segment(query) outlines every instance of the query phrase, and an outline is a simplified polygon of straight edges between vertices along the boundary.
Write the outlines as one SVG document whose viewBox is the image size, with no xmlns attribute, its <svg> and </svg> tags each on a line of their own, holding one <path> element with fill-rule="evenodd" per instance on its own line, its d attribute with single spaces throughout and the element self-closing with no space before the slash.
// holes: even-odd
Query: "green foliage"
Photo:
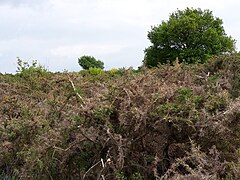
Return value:
<svg viewBox="0 0 240 180">
<path fill-rule="evenodd" d="M 125 180 L 126 179 L 124 173 L 122 172 L 115 172 L 115 175 L 117 179 L 121 180 Z"/>
<path fill-rule="evenodd" d="M 133 74 L 131 75 L 136 74 L 137 74 L 143 71 L 141 70 L 143 69 L 138 68 L 137 70 L 132 68 L 132 67 L 128 68 L 129 69 L 124 68 L 112 69 L 108 71 L 106 71 L 106 73 L 114 77 L 117 76 L 122 76 L 128 74 Z"/>
<path fill-rule="evenodd" d="M 109 119 L 110 114 L 112 113 L 112 109 L 107 107 L 101 107 L 103 108 L 96 109 L 94 112 L 94 116 L 98 121 L 98 123 L 105 123 L 106 120 Z"/>
<path fill-rule="evenodd" d="M 17 66 L 18 64 L 17 71 L 17 75 L 24 78 L 28 78 L 32 76 L 42 76 L 47 74 L 48 72 L 48 71 L 44 66 L 40 65 L 39 66 L 36 60 L 32 61 L 32 64 L 31 65 L 27 62 L 24 61 L 19 58 L 17 58 Z"/>
<path fill-rule="evenodd" d="M 94 57 L 90 56 L 83 56 L 79 58 L 78 61 L 79 65 L 84 69 L 87 70 L 91 68 L 97 68 L 104 69 L 104 63 L 102 61 L 98 60 L 97 61 Z"/>
<path fill-rule="evenodd" d="M 158 26 L 152 27 L 152 30 L 148 34 L 148 39 L 151 41 L 152 45 L 145 50 L 145 57 L 144 64 L 148 67 L 155 67 L 159 64 L 172 63 L 178 56 L 180 62 L 193 63 L 203 63 L 207 60 L 213 55 L 218 55 L 235 51 L 235 40 L 233 40 L 231 36 L 227 36 L 223 27 L 223 21 L 218 18 L 213 16 L 212 12 L 208 10 L 194 9 L 188 8 L 182 11 L 178 10 L 171 14 L 168 21 L 164 21 Z"/>
<path fill-rule="evenodd" d="M 113 76 L 117 75 L 122 76 L 126 73 L 127 70 L 124 68 L 121 68 L 117 69 L 112 69 L 106 72 L 109 74 Z"/>
<path fill-rule="evenodd" d="M 0 174 L 0 179 L 7 180 L 18 180 L 19 178 L 17 176 L 3 172 L 1 173 Z"/>
<path fill-rule="evenodd" d="M 103 69 L 99 68 L 90 68 L 86 70 L 82 70 L 78 73 L 80 74 L 84 77 L 89 77 L 87 78 L 95 79 L 97 77 L 101 78 L 102 76 L 100 75 L 105 75 L 105 71 Z"/>
<path fill-rule="evenodd" d="M 94 75 L 95 76 L 104 74 L 104 72 L 101 68 L 97 68 L 95 67 L 93 68 L 89 68 L 88 72 L 89 72 L 90 75 Z"/>
<path fill-rule="evenodd" d="M 93 147 L 93 145 L 91 143 L 87 142 L 83 142 L 81 145 L 81 151 L 79 152 L 77 152 L 73 154 L 69 157 L 69 162 L 70 164 L 74 164 L 74 165 L 76 164 L 79 169 L 82 170 L 87 170 L 91 164 L 91 161 L 90 160 L 94 155 L 91 150 Z"/>
<path fill-rule="evenodd" d="M 29 84 L 31 89 L 34 90 L 42 90 L 47 88 L 48 87 L 45 83 L 43 84 L 39 83 L 38 81 L 39 79 L 43 79 L 47 80 L 47 79 L 51 74 L 45 67 L 37 63 L 37 62 L 35 59 L 30 65 L 29 63 L 24 61 L 19 58 L 18 57 L 17 62 L 18 66 L 17 67 L 16 74 L 18 78 L 16 80 L 21 82 L 25 81 Z M 33 92 L 36 93 L 36 92 L 37 91 Z"/>
<path fill-rule="evenodd" d="M 210 94 L 208 97 L 209 100 L 205 102 L 205 106 L 208 112 L 213 113 L 215 113 L 219 111 L 223 111 L 227 106 L 229 99 L 229 95 L 226 91 L 222 91 L 222 92 L 216 95 Z"/>
<path fill-rule="evenodd" d="M 113 69 L 109 70 L 110 75 L 111 74 L 115 74 L 118 73 L 118 70 L 116 69 Z"/>
<path fill-rule="evenodd" d="M 76 115 L 73 120 L 77 122 L 78 124 L 82 124 L 86 123 L 86 119 L 85 119 L 82 117 L 78 115 Z"/>
<path fill-rule="evenodd" d="M 143 180 L 143 178 L 140 173 L 134 173 L 130 178 L 130 180 Z"/>
<path fill-rule="evenodd" d="M 124 175 L 124 172 L 116 172 L 115 175 L 117 179 L 122 180 L 128 179 L 131 180 L 143 180 L 144 179 L 141 174 L 137 172 L 133 174 L 128 178 Z"/>
<path fill-rule="evenodd" d="M 156 112 L 152 112 L 153 117 L 154 116 L 158 116 L 162 117 L 166 120 L 172 121 L 173 120 L 177 121 L 180 120 L 189 121 L 187 120 L 194 121 L 195 121 L 198 116 L 197 110 L 195 109 L 199 109 L 201 105 L 203 102 L 203 100 L 201 96 L 195 95 L 193 94 L 192 90 L 185 88 L 181 88 L 176 91 L 176 96 L 171 102 L 167 102 L 158 106 Z"/>
</svg>

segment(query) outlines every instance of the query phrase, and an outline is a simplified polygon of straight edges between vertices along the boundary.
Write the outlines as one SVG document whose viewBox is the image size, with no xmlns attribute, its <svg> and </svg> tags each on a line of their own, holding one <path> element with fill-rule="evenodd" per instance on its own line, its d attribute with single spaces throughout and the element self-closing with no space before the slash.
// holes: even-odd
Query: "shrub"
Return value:
<svg viewBox="0 0 240 180">
<path fill-rule="evenodd" d="M 17 66 L 18 64 L 17 71 L 17 75 L 24 78 L 28 78 L 32 76 L 40 76 L 45 75 L 49 72 L 48 71 L 44 66 L 40 65 L 39 66 L 36 60 L 32 61 L 32 64 L 31 65 L 27 62 L 24 61 L 19 58 L 17 58 Z"/>
<path fill-rule="evenodd" d="M 27 79 L 21 78 L 17 75 L 0 75 L 0 179 L 107 179 L 171 179 L 240 179 L 239 157 L 240 137 L 240 97 L 234 97 L 230 92 L 234 89 L 239 92 L 239 86 L 233 86 L 238 75 L 240 67 L 237 63 L 240 57 L 224 56 L 205 64 L 193 65 L 182 64 L 178 70 L 172 66 L 162 64 L 160 68 L 146 69 L 136 74 L 132 69 L 122 69 L 122 75 L 110 75 L 106 73 L 99 76 L 91 75 L 90 70 L 84 70 L 85 76 L 74 73 L 55 73 L 47 78 L 40 76 L 31 76 Z M 45 88 L 33 89 L 30 83 Z"/>
<path fill-rule="evenodd" d="M 89 68 L 88 72 L 89 72 L 90 75 L 95 75 L 93 76 L 104 74 L 104 71 L 100 68 Z"/>
<path fill-rule="evenodd" d="M 84 69 L 87 70 L 91 68 L 97 68 L 104 69 L 104 63 L 102 61 L 98 60 L 97 61 L 94 57 L 90 56 L 83 56 L 79 58 L 78 61 L 79 65 Z"/>
<path fill-rule="evenodd" d="M 114 74 L 118 73 L 118 70 L 116 69 L 112 69 L 108 71 L 110 74 Z"/>
</svg>

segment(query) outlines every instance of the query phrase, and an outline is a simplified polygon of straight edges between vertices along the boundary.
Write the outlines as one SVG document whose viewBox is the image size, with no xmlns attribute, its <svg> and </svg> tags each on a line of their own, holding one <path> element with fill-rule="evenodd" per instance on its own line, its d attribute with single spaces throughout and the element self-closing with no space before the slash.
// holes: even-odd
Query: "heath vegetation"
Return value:
<svg viewBox="0 0 240 180">
<path fill-rule="evenodd" d="M 189 65 L 177 63 L 173 66 L 168 64 L 162 65 L 158 68 L 144 69 L 137 71 L 130 69 L 118 69 L 107 71 L 84 70 L 79 73 L 48 73 L 44 68 L 28 66 L 19 70 L 16 75 L 0 75 L 0 177 L 4 179 L 119 179 L 240 179 L 239 163 L 240 131 L 240 102 L 239 98 L 240 86 L 240 58 L 239 54 L 216 56 L 205 64 Z M 27 76 L 30 70 L 33 76 Z"/>
<path fill-rule="evenodd" d="M 153 27 L 148 36 L 153 45 L 145 50 L 145 59 L 142 66 L 138 70 L 122 68 L 105 71 L 103 62 L 98 60 L 91 56 L 83 56 L 77 60 L 84 70 L 77 72 L 52 73 L 35 61 L 31 65 L 18 58 L 17 74 L 0 74 L 0 179 L 10 180 L 23 179 L 43 180 L 47 179 L 120 180 L 139 180 L 143 179 L 156 180 L 214 180 L 218 179 L 231 180 L 240 179 L 240 53 L 235 53 L 234 40 L 226 35 L 222 26 L 222 21 L 218 18 L 213 17 L 212 12 L 189 8 L 183 11 L 177 11 L 170 15 L 170 19 L 157 27 Z"/>
</svg>

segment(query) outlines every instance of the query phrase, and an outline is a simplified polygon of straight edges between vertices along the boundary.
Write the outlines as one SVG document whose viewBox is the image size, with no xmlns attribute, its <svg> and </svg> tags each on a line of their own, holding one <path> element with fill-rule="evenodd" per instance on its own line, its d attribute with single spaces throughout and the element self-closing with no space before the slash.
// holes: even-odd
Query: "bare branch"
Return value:
<svg viewBox="0 0 240 180">
<path fill-rule="evenodd" d="M 78 93 L 76 88 L 74 84 L 69 75 L 68 74 L 68 78 L 71 84 L 74 91 L 79 98 L 82 102 L 84 105 L 85 103 L 83 99 L 79 93 Z M 82 104 L 81 106 L 83 107 Z"/>
</svg>

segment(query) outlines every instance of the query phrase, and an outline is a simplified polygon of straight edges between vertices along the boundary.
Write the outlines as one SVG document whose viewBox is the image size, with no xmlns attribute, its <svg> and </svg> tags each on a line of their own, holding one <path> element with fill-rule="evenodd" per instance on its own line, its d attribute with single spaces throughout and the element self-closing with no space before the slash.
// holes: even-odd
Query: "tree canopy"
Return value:
<svg viewBox="0 0 240 180">
<path fill-rule="evenodd" d="M 153 67 L 158 65 L 159 63 L 162 64 L 170 62 L 171 63 L 178 57 L 180 62 L 184 61 L 187 63 L 203 63 L 213 55 L 218 55 L 228 53 L 235 51 L 235 40 L 231 36 L 227 36 L 224 29 L 223 25 L 223 21 L 219 18 L 213 16 L 212 11 L 208 10 L 195 9 L 191 8 L 188 8 L 184 10 L 178 10 L 172 13 L 167 21 L 163 21 L 160 25 L 152 27 L 151 31 L 148 34 L 148 38 L 152 44 L 151 46 L 145 49 L 145 53 L 144 64 L 148 67 Z"/>
<path fill-rule="evenodd" d="M 78 60 L 79 65 L 84 69 L 89 70 L 87 69 L 93 68 L 97 68 L 104 69 L 104 63 L 102 62 L 103 61 L 97 60 L 93 57 L 92 56 L 88 56 L 84 55 L 85 56 L 80 57 Z"/>
</svg>

